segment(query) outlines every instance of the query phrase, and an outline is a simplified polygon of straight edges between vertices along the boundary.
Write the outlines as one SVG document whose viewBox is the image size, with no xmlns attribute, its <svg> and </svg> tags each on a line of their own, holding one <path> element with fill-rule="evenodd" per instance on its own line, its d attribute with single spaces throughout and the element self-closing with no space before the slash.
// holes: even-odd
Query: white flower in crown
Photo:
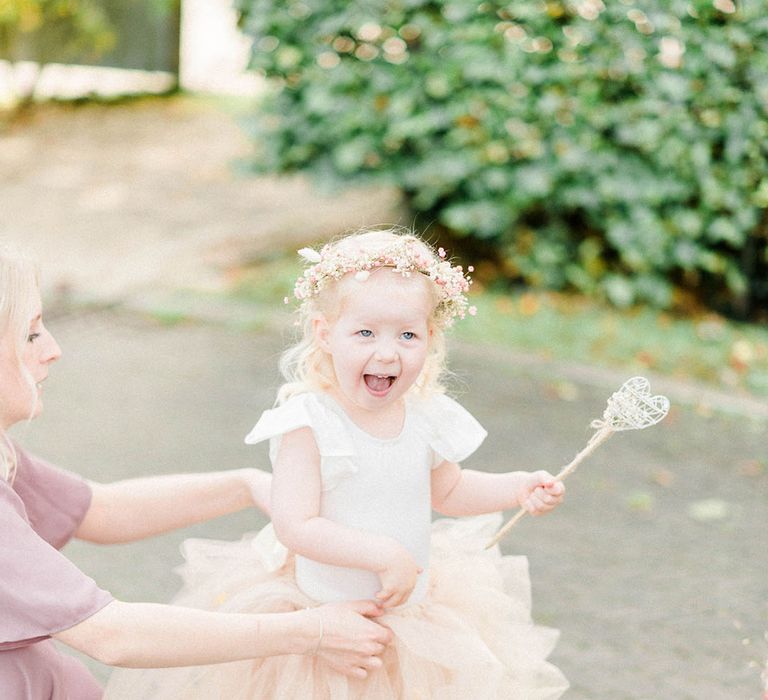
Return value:
<svg viewBox="0 0 768 700">
<path fill-rule="evenodd" d="M 453 266 L 446 258 L 446 251 L 441 247 L 436 256 L 427 252 L 416 240 L 404 238 L 375 251 L 345 249 L 335 246 L 324 246 L 319 252 L 309 248 L 303 248 L 297 252 L 310 265 L 297 280 L 294 287 L 294 297 L 303 303 L 316 296 L 331 282 L 339 280 L 348 273 L 354 273 L 356 281 L 365 282 L 373 269 L 388 267 L 406 277 L 417 271 L 430 278 L 437 286 L 439 299 L 436 314 L 438 320 L 449 326 L 456 317 L 464 318 L 466 314 L 476 315 L 476 307 L 470 307 L 466 296 L 472 281 L 460 265 Z M 466 272 L 472 272 L 474 268 L 470 266 Z"/>
<path fill-rule="evenodd" d="M 305 260 L 310 263 L 315 264 L 321 262 L 321 257 L 320 253 L 309 247 L 305 247 L 297 251 L 300 256 Z"/>
</svg>

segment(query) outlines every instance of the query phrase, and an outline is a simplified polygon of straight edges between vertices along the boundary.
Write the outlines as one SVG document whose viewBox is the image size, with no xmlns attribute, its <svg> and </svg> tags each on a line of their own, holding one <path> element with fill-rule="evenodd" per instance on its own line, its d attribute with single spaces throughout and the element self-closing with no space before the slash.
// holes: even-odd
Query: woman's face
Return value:
<svg viewBox="0 0 768 700">
<path fill-rule="evenodd" d="M 40 298 L 37 292 L 33 315 L 30 321 L 28 335 L 20 356 L 16 357 L 12 333 L 5 333 L 0 340 L 0 427 L 6 429 L 16 423 L 39 415 L 42 410 L 42 383 L 47 377 L 50 364 L 61 356 L 61 351 L 56 341 L 43 324 Z M 28 377 L 24 376 L 19 364 L 26 370 Z M 30 386 L 30 377 L 34 387 Z"/>
</svg>

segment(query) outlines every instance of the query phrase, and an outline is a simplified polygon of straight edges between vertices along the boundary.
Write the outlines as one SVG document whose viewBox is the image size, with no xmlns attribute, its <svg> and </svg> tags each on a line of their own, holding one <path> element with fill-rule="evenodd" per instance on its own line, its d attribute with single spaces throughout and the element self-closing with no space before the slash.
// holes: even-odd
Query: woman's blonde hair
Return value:
<svg viewBox="0 0 768 700">
<path fill-rule="evenodd" d="M 282 403 L 296 394 L 327 389 L 337 384 L 330 356 L 317 344 L 313 323 L 318 318 L 323 317 L 332 322 L 338 318 L 343 292 L 339 283 L 345 274 L 330 276 L 309 296 L 305 296 L 298 310 L 299 317 L 300 340 L 284 352 L 280 360 L 280 370 L 287 382 L 278 390 L 277 403 Z M 445 265 L 439 254 L 421 239 L 404 229 L 389 228 L 382 230 L 365 230 L 345 236 L 325 246 L 322 251 L 324 257 L 332 259 L 338 255 L 348 260 L 348 254 L 367 255 L 374 259 L 383 251 L 402 244 L 412 247 L 420 259 L 429 261 L 430 266 Z M 424 280 L 433 296 L 433 307 L 430 323 L 429 351 L 421 374 L 408 392 L 424 397 L 445 392 L 444 379 L 447 373 L 446 358 L 445 328 L 451 321 L 443 311 L 437 283 L 425 275 Z M 299 284 L 306 283 L 306 278 L 300 278 Z"/>
<path fill-rule="evenodd" d="M 0 342 L 8 344 L 17 362 L 20 375 L 31 387 L 33 398 L 33 407 L 36 388 L 32 378 L 23 366 L 21 359 L 24 347 L 28 339 L 30 321 L 35 311 L 35 293 L 39 288 L 39 277 L 37 265 L 29 255 L 11 246 L 0 244 Z M 12 443 L 0 426 L 0 478 L 8 481 L 12 480 L 16 465 L 16 457 Z M 0 387 L 0 405 L 5 400 Z"/>
</svg>

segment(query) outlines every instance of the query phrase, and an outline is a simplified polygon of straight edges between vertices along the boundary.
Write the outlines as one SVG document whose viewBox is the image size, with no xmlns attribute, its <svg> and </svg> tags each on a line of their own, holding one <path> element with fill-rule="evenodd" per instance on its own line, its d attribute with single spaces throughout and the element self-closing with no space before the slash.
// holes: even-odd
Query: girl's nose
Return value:
<svg viewBox="0 0 768 700">
<path fill-rule="evenodd" d="M 393 345 L 388 343 L 382 343 L 377 346 L 375 354 L 375 360 L 382 362 L 393 362 L 397 360 L 398 356 L 397 351 Z"/>
</svg>

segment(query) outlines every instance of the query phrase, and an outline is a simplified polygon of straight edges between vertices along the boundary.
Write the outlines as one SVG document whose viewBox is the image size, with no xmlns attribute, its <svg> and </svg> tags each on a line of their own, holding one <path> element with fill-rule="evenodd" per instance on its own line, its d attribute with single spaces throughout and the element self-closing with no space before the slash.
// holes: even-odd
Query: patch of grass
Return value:
<svg viewBox="0 0 768 700">
<path fill-rule="evenodd" d="M 246 301 L 261 305 L 273 305 L 278 312 L 284 305 L 286 311 L 290 311 L 293 307 L 284 303 L 286 297 L 292 298 L 293 285 L 297 277 L 301 272 L 301 267 L 296 257 L 292 255 L 280 255 L 261 260 L 248 266 L 232 271 L 231 276 L 233 297 L 242 301 Z"/>
<path fill-rule="evenodd" d="M 603 365 L 638 373 L 648 370 L 675 377 L 703 381 L 721 389 L 744 391 L 757 397 L 768 398 L 768 329 L 763 326 L 737 323 L 714 314 L 683 318 L 648 308 L 620 310 L 584 297 L 545 292 L 527 292 L 508 294 L 475 290 L 471 302 L 479 308 L 477 315 L 456 323 L 451 333 L 465 342 L 486 343 L 532 353 L 548 359 Z M 279 313 L 284 297 L 292 297 L 293 284 L 301 269 L 293 255 L 272 258 L 236 271 L 233 277 L 233 293 L 236 298 L 260 305 L 271 305 Z M 294 306 L 285 305 L 286 319 Z"/>
<path fill-rule="evenodd" d="M 189 290 L 178 290 L 170 294 L 162 292 L 154 295 L 150 294 L 134 298 L 127 307 L 144 315 L 160 325 L 169 328 L 182 324 L 212 323 L 225 325 L 233 329 L 248 331 L 264 329 L 271 324 L 276 315 L 274 300 L 268 304 L 259 302 L 253 299 L 240 299 L 215 291 Z"/>
<path fill-rule="evenodd" d="M 166 309 L 155 309 L 150 312 L 151 317 L 160 325 L 166 327 L 173 327 L 181 324 L 189 320 L 189 317 L 186 312 Z"/>
<path fill-rule="evenodd" d="M 455 335 L 466 341 L 485 342 L 531 352 L 552 359 L 604 365 L 640 372 L 648 370 L 672 376 L 700 380 L 724 389 L 746 391 L 757 396 L 768 397 L 768 329 L 762 326 L 736 323 L 714 314 L 683 318 L 648 308 L 619 310 L 586 298 L 546 292 L 528 292 L 510 295 L 482 292 L 473 296 L 473 302 L 478 308 L 478 315 L 455 325 Z"/>
</svg>

